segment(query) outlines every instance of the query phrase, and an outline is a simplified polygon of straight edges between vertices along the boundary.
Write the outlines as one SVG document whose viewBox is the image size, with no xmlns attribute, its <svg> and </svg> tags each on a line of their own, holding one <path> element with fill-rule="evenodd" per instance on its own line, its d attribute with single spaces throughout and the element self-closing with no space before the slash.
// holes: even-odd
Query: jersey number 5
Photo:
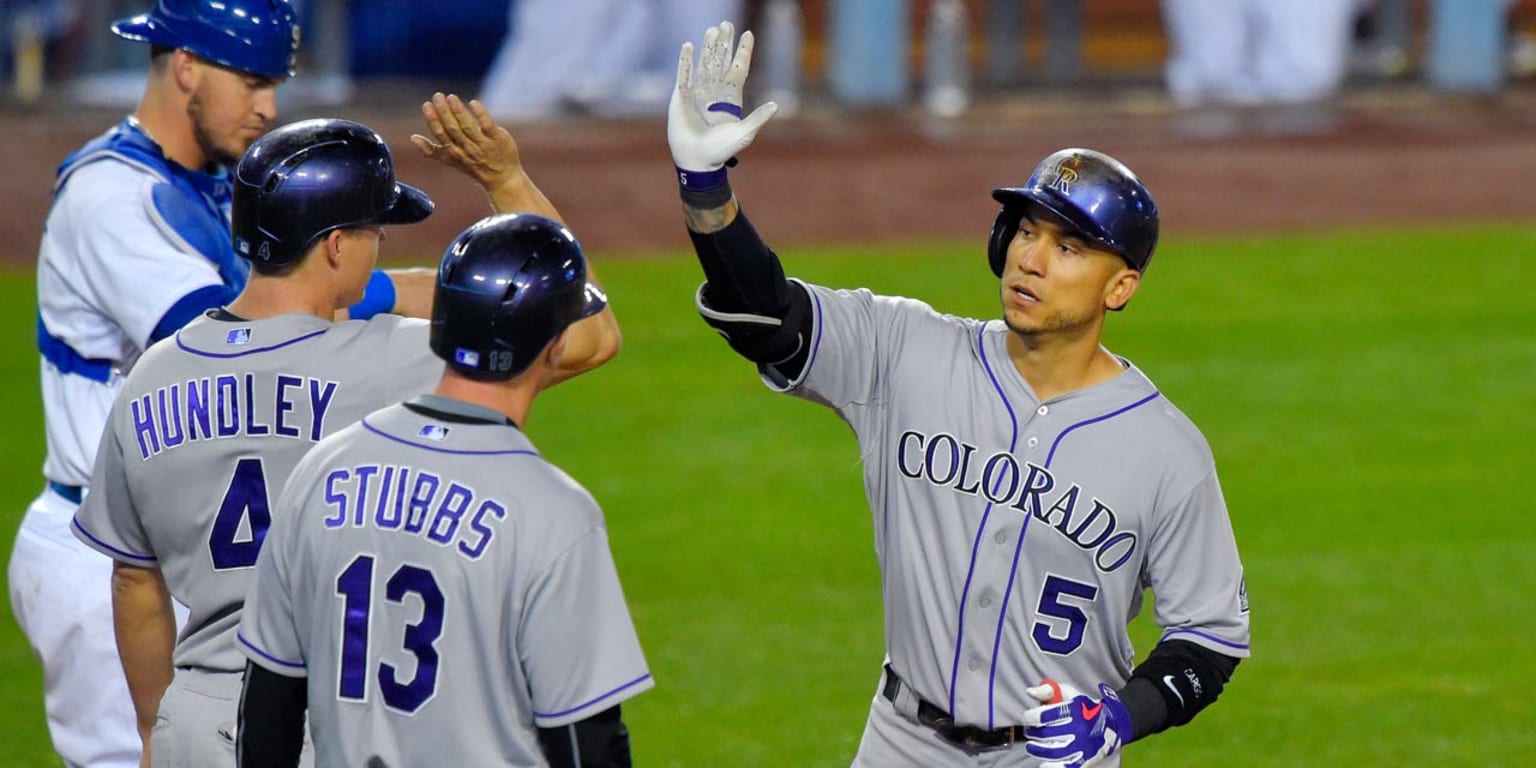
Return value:
<svg viewBox="0 0 1536 768">
<path fill-rule="evenodd" d="M 1055 618 L 1065 623 L 1065 637 L 1053 635 L 1053 625 L 1043 621 L 1035 622 L 1031 636 L 1042 651 L 1058 655 L 1068 655 L 1080 647 L 1089 617 L 1081 607 L 1067 600 L 1071 599 L 1091 604 L 1098 592 L 1097 586 L 1075 581 L 1054 575 L 1049 575 L 1044 582 L 1037 611 L 1039 615 Z"/>
<path fill-rule="evenodd" d="M 420 622 L 405 625 L 403 648 L 415 656 L 415 675 L 407 682 L 398 682 L 398 669 L 386 662 L 379 663 L 377 678 L 386 706 L 409 714 L 416 711 L 435 694 L 439 656 L 434 644 L 443 631 L 445 599 L 430 570 L 403 564 L 393 572 L 385 584 L 385 598 L 393 603 L 403 603 L 407 593 L 414 593 L 421 600 L 422 610 Z M 359 701 L 366 700 L 374 557 L 360 554 L 343 570 L 336 582 L 337 593 L 344 599 L 341 657 L 339 667 L 338 695 L 341 699 Z"/>
<path fill-rule="evenodd" d="M 252 567 L 256 562 L 262 542 L 270 525 L 270 513 L 262 463 L 260 458 L 243 458 L 238 460 L 232 478 L 213 522 L 208 544 L 214 570 L 223 570 Z M 241 522 L 248 514 L 249 520 L 248 532 L 244 540 L 240 539 Z"/>
</svg>

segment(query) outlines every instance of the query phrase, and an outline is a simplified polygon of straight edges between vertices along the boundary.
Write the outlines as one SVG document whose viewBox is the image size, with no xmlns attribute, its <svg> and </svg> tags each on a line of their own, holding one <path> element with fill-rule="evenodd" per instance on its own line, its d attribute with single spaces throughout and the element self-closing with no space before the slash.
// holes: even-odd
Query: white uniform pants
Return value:
<svg viewBox="0 0 1536 768">
<path fill-rule="evenodd" d="M 638 99 L 654 114 L 663 114 L 675 79 L 678 51 L 683 42 L 692 40 L 697 48 L 706 28 L 725 20 L 742 21 L 742 0 L 512 0 L 509 11 L 509 33 L 485 75 L 479 98 L 500 119 L 523 120 L 552 117 L 566 101 L 597 98 Z M 652 87 L 659 78 L 661 88 Z"/>
<path fill-rule="evenodd" d="M 1173 100 L 1186 106 L 1207 103 L 1250 105 L 1306 102 L 1330 97 L 1345 79 L 1351 46 L 1352 23 L 1360 0 L 1163 0 L 1164 21 L 1171 48 L 1165 74 Z"/>
<path fill-rule="evenodd" d="M 47 489 L 29 506 L 16 537 L 8 568 L 9 593 L 15 617 L 43 665 L 47 718 L 54 747 L 69 766 L 128 768 L 138 767 L 141 751 L 134 712 L 118 656 L 113 628 L 110 589 L 112 560 L 81 544 L 69 530 L 76 505 Z"/>
</svg>

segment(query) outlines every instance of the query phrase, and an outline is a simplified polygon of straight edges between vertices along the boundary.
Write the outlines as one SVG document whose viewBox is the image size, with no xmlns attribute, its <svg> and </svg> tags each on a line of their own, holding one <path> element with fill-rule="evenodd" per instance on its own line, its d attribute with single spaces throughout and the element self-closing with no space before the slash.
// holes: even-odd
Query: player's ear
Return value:
<svg viewBox="0 0 1536 768">
<path fill-rule="evenodd" d="M 551 366 L 558 367 L 558 362 L 565 349 L 569 326 L 559 332 L 546 348 L 545 352 L 546 360 Z"/>
<path fill-rule="evenodd" d="M 1104 300 L 1106 309 L 1116 311 L 1123 309 L 1139 287 L 1141 273 L 1129 267 L 1125 267 L 1117 271 L 1106 284 Z"/>
<path fill-rule="evenodd" d="M 339 270 L 342 265 L 341 251 L 344 240 L 342 229 L 334 229 L 326 234 L 323 243 L 323 249 L 329 267 L 333 270 Z"/>
<path fill-rule="evenodd" d="M 179 90 L 185 94 L 190 94 L 196 90 L 202 76 L 202 61 L 195 55 L 183 49 L 176 49 L 170 53 L 170 67 L 171 75 Z"/>
</svg>

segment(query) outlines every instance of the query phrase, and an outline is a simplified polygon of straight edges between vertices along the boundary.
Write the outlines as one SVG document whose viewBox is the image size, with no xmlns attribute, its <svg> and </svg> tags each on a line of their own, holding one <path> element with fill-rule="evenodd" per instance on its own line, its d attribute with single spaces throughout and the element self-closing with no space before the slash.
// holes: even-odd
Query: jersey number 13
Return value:
<svg viewBox="0 0 1536 768">
<path fill-rule="evenodd" d="M 385 582 L 384 598 L 392 603 L 402 604 L 408 594 L 416 594 L 422 605 L 420 621 L 405 626 L 402 648 L 415 656 L 415 674 L 406 682 L 399 682 L 397 668 L 387 662 L 380 662 L 375 676 L 386 706 L 413 714 L 435 694 L 439 655 L 434 644 L 443 631 L 445 600 L 431 570 L 409 565 L 400 565 Z M 338 696 L 344 700 L 365 701 L 369 680 L 368 671 L 370 616 L 374 591 L 374 557 L 360 554 L 343 570 L 336 581 L 336 591 L 344 600 L 341 656 L 339 666 Z"/>
</svg>

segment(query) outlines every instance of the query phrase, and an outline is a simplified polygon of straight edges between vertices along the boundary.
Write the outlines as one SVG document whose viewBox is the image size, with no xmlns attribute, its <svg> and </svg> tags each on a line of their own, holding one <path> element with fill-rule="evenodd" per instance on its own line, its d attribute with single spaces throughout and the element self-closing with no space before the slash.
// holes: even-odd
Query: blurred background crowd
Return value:
<svg viewBox="0 0 1536 768">
<path fill-rule="evenodd" d="M 919 105 L 940 116 L 958 116 L 978 99 L 1088 87 L 1157 89 L 1174 109 L 1198 112 L 1326 103 L 1347 88 L 1392 82 L 1446 92 L 1492 93 L 1536 76 L 1536 0 L 834 0 L 457 0 L 435 3 L 414 0 L 298 0 L 305 27 L 300 76 L 285 88 L 284 99 L 313 105 L 361 101 L 393 84 L 427 82 L 480 96 L 499 118 L 513 122 L 558 120 L 573 117 L 620 118 L 663 114 L 674 72 L 677 46 L 717 20 L 729 19 L 758 32 L 759 45 L 753 81 L 758 98 L 774 98 L 787 108 L 872 108 Z M 131 107 L 142 89 L 142 49 L 121 43 L 107 30 L 111 20 L 147 9 L 148 0 L 5 0 L 0 5 L 0 106 L 17 111 L 64 103 Z"/>
</svg>

